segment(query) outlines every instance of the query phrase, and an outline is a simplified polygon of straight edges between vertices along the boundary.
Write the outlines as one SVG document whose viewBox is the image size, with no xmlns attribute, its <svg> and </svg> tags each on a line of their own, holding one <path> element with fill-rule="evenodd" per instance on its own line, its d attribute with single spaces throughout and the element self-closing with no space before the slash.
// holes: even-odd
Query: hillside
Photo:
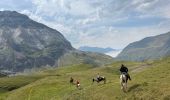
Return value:
<svg viewBox="0 0 170 100">
<path fill-rule="evenodd" d="M 170 55 L 170 32 L 156 36 L 148 37 L 136 42 L 130 44 L 126 47 L 123 50 L 118 56 L 117 59 L 122 60 L 140 61 L 141 61 L 149 59 L 156 59 Z"/>
<path fill-rule="evenodd" d="M 169 100 L 170 98 L 170 71 L 169 73 L 170 68 L 169 64 L 170 58 L 165 58 L 161 60 L 143 62 L 143 63 L 139 62 L 122 62 L 118 61 L 104 67 L 97 67 L 95 68 L 90 65 L 81 64 L 72 66 L 65 67 L 54 69 L 45 69 L 35 73 L 32 73 L 32 75 L 26 75 L 16 76 L 9 78 L 0 78 L 1 82 L 0 83 L 1 90 L 0 95 L 1 100 L 58 100 Z M 118 72 L 119 66 L 123 63 L 129 68 L 132 79 L 128 84 L 128 91 L 129 92 L 125 93 L 120 90 L 119 79 L 119 70 Z M 92 85 L 92 77 L 96 77 L 97 73 L 99 73 L 107 78 L 107 84 L 99 83 L 100 84 L 94 83 Z M 74 85 L 69 84 L 70 76 L 77 80 L 80 80 L 81 86 L 81 90 L 77 89 Z M 8 88 L 13 86 L 12 90 Z M 13 87 L 17 85 L 17 88 Z"/>
<path fill-rule="evenodd" d="M 78 54 L 77 52 L 77 56 L 83 56 L 81 53 L 81 51 L 77 51 L 77 50 L 73 48 L 69 41 L 65 39 L 65 37 L 59 32 L 40 23 L 36 22 L 32 20 L 27 16 L 14 11 L 0 11 L 0 70 L 10 71 L 14 72 L 23 71 L 28 69 L 37 68 L 48 66 L 59 66 L 62 59 L 59 58 L 63 57 L 66 54 L 70 53 L 70 51 L 74 51 L 79 52 Z M 101 61 L 105 60 L 109 60 L 110 62 L 111 57 L 104 55 L 97 54 L 98 57 Z M 87 53 L 88 56 L 82 57 L 83 62 L 86 59 L 91 59 L 93 62 L 92 56 Z M 73 57 L 77 60 L 75 61 L 81 62 L 76 57 L 76 56 L 71 54 L 68 54 L 72 57 L 66 57 L 69 58 Z M 72 59 L 65 59 L 64 63 L 65 62 L 67 62 L 71 60 Z M 78 62 L 70 62 L 69 64 L 76 64 Z M 102 56 L 106 56 L 104 57 L 110 59 L 100 59 L 101 58 L 105 58 Z M 86 51 L 82 53 L 86 55 Z M 63 65 L 69 65 L 67 63 Z"/>
<path fill-rule="evenodd" d="M 76 50 L 72 51 L 70 51 L 66 53 L 62 56 L 60 58 L 58 61 L 58 66 L 66 66 L 80 64 L 80 63 L 89 64 L 93 65 L 93 67 L 97 67 L 101 66 L 100 67 L 105 65 L 108 64 L 112 63 L 113 62 L 113 58 L 104 54 L 101 53 L 89 52 L 82 51 Z"/>
</svg>

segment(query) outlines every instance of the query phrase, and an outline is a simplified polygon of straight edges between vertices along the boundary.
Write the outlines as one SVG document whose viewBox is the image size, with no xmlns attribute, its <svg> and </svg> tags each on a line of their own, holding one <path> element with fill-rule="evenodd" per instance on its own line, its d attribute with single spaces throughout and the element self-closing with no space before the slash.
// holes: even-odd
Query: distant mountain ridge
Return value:
<svg viewBox="0 0 170 100">
<path fill-rule="evenodd" d="M 109 47 L 106 48 L 96 47 L 83 46 L 78 48 L 78 49 L 82 51 L 87 51 L 94 52 L 103 53 L 107 53 L 111 51 L 116 51 L 116 49 L 113 49 Z"/>
<path fill-rule="evenodd" d="M 123 50 L 118 56 L 117 59 L 122 60 L 128 60 L 137 61 L 141 61 L 149 59 L 157 59 L 163 57 L 170 56 L 170 32 L 167 32 L 167 33 L 155 36 L 145 38 L 139 41 L 135 42 L 134 42 L 130 44 L 126 47 Z"/>
</svg>

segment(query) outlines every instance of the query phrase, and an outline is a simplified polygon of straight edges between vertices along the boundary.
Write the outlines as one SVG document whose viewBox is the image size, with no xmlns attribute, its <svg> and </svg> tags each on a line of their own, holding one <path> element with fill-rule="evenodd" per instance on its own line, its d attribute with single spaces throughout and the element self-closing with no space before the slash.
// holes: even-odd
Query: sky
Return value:
<svg viewBox="0 0 170 100">
<path fill-rule="evenodd" d="M 133 41 L 138 41 L 146 37 L 153 36 L 160 34 L 166 33 L 166 32 L 170 31 L 170 0 L 1 0 L 0 5 L 0 11 L 9 10 L 16 11 L 28 15 L 32 19 L 36 21 L 44 24 L 61 32 L 71 43 L 73 47 L 78 48 L 81 46 L 104 47 L 102 48 L 110 47 L 116 49 L 122 49 L 130 43 L 135 42 Z"/>
</svg>

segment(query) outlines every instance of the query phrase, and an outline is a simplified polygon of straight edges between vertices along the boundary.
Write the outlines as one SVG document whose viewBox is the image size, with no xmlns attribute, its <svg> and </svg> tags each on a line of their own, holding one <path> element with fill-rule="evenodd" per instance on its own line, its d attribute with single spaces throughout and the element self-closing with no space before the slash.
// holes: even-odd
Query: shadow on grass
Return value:
<svg viewBox="0 0 170 100">
<path fill-rule="evenodd" d="M 9 87 L 0 87 L 0 91 L 2 92 L 6 92 L 14 90 L 20 88 L 17 86 L 13 86 Z"/>
<path fill-rule="evenodd" d="M 170 100 L 170 95 L 168 95 L 164 97 L 163 100 Z"/>
<path fill-rule="evenodd" d="M 140 86 L 142 85 L 140 84 L 136 84 L 132 86 L 128 89 L 128 92 L 132 92 L 131 91 L 136 89 Z"/>
</svg>

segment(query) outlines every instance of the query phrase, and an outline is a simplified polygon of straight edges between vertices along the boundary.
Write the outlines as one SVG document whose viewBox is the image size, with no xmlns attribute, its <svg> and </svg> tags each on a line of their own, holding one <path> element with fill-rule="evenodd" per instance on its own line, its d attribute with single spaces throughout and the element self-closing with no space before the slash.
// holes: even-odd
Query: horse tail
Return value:
<svg viewBox="0 0 170 100">
<path fill-rule="evenodd" d="M 93 78 L 92 81 L 93 82 L 96 80 Z"/>
</svg>

